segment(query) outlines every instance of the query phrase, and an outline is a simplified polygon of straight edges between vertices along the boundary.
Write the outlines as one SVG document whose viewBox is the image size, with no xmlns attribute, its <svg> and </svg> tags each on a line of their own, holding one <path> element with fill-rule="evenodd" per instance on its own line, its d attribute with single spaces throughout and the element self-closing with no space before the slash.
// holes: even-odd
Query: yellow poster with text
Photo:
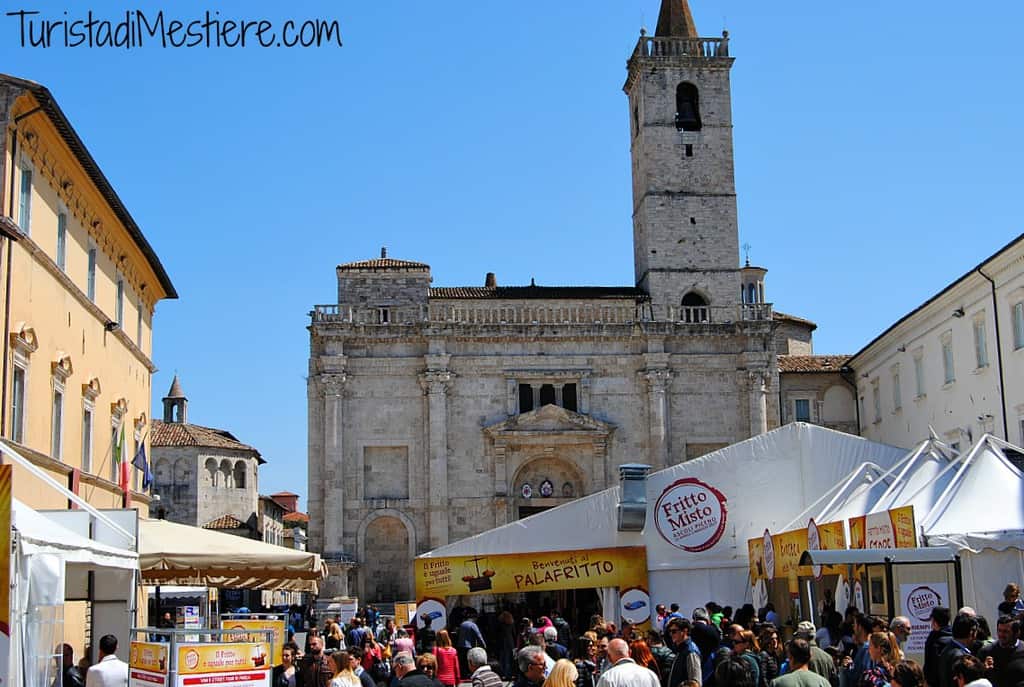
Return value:
<svg viewBox="0 0 1024 687">
<path fill-rule="evenodd" d="M 269 644 L 263 642 L 256 643 L 217 643 L 186 645 L 178 646 L 178 676 L 187 675 L 270 670 Z"/>
<path fill-rule="evenodd" d="M 237 619 L 221 618 L 221 629 L 242 631 L 237 635 L 229 638 L 238 641 L 261 642 L 267 637 L 262 633 L 254 635 L 247 635 L 244 631 L 261 630 L 273 630 L 273 665 L 279 665 L 282 661 L 282 652 L 286 637 L 286 625 L 284 619 Z"/>
<path fill-rule="evenodd" d="M 494 594 L 596 587 L 616 587 L 622 590 L 636 587 L 647 590 L 646 547 L 618 547 L 586 550 L 416 559 L 414 569 L 417 600 L 480 593 Z"/>
<path fill-rule="evenodd" d="M 913 548 L 917 546 L 915 514 L 912 506 L 906 506 L 886 511 L 850 518 L 849 523 L 851 535 L 851 548 L 856 549 Z"/>
<path fill-rule="evenodd" d="M 751 581 L 771 579 L 792 579 L 796 577 L 810 576 L 814 574 L 811 566 L 799 566 L 799 559 L 810 547 L 807 527 L 771 535 L 772 549 L 765 557 L 766 536 L 748 540 L 748 556 Z M 845 531 L 841 520 L 817 525 L 817 550 L 837 550 L 846 548 Z M 825 566 L 821 573 L 827 575 L 844 573 L 842 566 Z"/>
<path fill-rule="evenodd" d="M 138 669 L 153 673 L 167 674 L 167 658 L 169 643 L 130 642 L 129 665 L 131 669 Z"/>
</svg>

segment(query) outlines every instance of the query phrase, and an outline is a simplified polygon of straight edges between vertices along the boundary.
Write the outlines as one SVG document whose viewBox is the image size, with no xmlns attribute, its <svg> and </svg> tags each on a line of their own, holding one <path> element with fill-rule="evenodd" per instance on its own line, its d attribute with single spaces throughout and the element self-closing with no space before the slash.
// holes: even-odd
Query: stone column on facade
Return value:
<svg viewBox="0 0 1024 687">
<path fill-rule="evenodd" d="M 344 553 L 343 538 L 344 502 L 344 455 L 343 451 L 344 405 L 344 390 L 348 377 L 343 373 L 320 374 L 320 383 L 323 395 L 324 412 L 323 431 L 323 470 L 320 475 L 322 492 L 322 515 L 323 549 L 322 554 L 328 562 L 342 559 Z"/>
<path fill-rule="evenodd" d="M 750 409 L 750 436 L 755 436 L 767 432 L 767 373 L 763 370 L 749 370 L 748 374 L 750 385 L 749 405 Z"/>
<path fill-rule="evenodd" d="M 431 549 L 447 544 L 449 534 L 448 513 L 447 426 L 447 395 L 453 375 L 449 370 L 442 368 L 429 369 L 420 375 L 420 383 L 427 397 L 428 459 L 427 483 L 428 503 L 428 541 Z"/>
<path fill-rule="evenodd" d="M 669 430 L 668 387 L 673 373 L 667 368 L 646 369 L 642 374 L 648 388 L 648 394 L 650 449 L 650 459 L 654 471 L 668 466 L 668 440 Z"/>
</svg>

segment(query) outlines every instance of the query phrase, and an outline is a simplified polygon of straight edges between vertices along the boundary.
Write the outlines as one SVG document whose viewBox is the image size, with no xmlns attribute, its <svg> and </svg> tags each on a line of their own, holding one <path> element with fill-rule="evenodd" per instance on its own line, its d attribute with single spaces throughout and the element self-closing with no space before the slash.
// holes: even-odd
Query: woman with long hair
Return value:
<svg viewBox="0 0 1024 687">
<path fill-rule="evenodd" d="M 578 673 L 577 669 L 573 663 L 567 659 L 559 659 L 551 670 L 548 676 L 543 683 L 543 687 L 575 687 L 576 681 L 578 677 Z"/>
<path fill-rule="evenodd" d="M 361 682 L 353 670 L 349 652 L 342 650 L 332 652 L 331 656 L 335 669 L 335 673 L 330 683 L 330 687 L 361 687 Z"/>
<path fill-rule="evenodd" d="M 759 657 L 760 649 L 753 631 L 743 629 L 735 623 L 732 627 L 731 637 L 733 641 L 733 656 L 745 661 L 749 664 L 755 687 L 761 685 L 761 673 Z"/>
<path fill-rule="evenodd" d="M 343 638 L 343 634 L 340 625 L 333 620 L 328 620 L 325 627 L 324 638 L 324 648 L 328 651 L 335 651 L 340 649 Z"/>
<path fill-rule="evenodd" d="M 582 636 L 577 639 L 575 649 L 573 653 L 574 661 L 578 676 L 574 687 L 595 687 L 596 683 L 594 676 L 597 670 L 597 650 L 596 637 Z M 592 634 L 588 630 L 587 635 Z"/>
<path fill-rule="evenodd" d="M 649 669 L 661 680 L 659 666 L 648 645 L 645 640 L 634 640 L 629 644 L 630 656 L 636 664 L 640 665 Z"/>
<path fill-rule="evenodd" d="M 892 682 L 893 670 L 902 658 L 901 653 L 895 638 L 889 631 L 871 633 L 869 638 L 868 647 L 869 654 L 874 666 L 866 670 L 861 677 L 859 687 L 885 687 Z"/>
<path fill-rule="evenodd" d="M 453 648 L 449 633 L 444 628 L 436 632 L 436 643 L 433 654 L 437 662 L 437 673 L 435 677 L 446 687 L 453 687 L 460 682 L 460 671 L 457 650 Z"/>
<path fill-rule="evenodd" d="M 295 662 L 297 647 L 294 643 L 289 642 L 284 645 L 282 649 L 282 663 L 272 669 L 271 683 L 271 687 L 296 687 L 297 681 L 299 677 Z"/>
</svg>

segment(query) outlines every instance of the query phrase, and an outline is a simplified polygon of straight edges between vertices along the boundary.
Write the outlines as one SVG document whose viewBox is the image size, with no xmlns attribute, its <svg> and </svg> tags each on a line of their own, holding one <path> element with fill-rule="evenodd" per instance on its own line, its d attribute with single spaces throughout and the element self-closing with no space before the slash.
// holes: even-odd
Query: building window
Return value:
<svg viewBox="0 0 1024 687">
<path fill-rule="evenodd" d="M 921 398 L 925 396 L 925 381 L 923 355 L 923 351 L 919 349 L 914 355 L 915 389 L 915 398 Z"/>
<path fill-rule="evenodd" d="M 15 364 L 13 370 L 11 416 L 11 439 L 18 443 L 23 443 L 24 439 L 26 414 L 25 410 L 26 396 L 27 368 Z"/>
<path fill-rule="evenodd" d="M 116 283 L 115 320 L 123 329 L 124 323 L 124 283 L 123 278 L 119 277 Z"/>
<path fill-rule="evenodd" d="M 944 378 L 944 384 L 952 384 L 955 380 L 955 376 L 952 337 L 951 333 L 947 332 L 941 339 L 941 345 L 943 362 Z"/>
<path fill-rule="evenodd" d="M 32 179 L 32 170 L 25 167 L 22 168 L 19 199 L 19 227 L 24 234 L 30 235 L 31 207 Z"/>
<path fill-rule="evenodd" d="M 881 422 L 882 417 L 881 412 L 881 398 L 879 382 L 877 379 L 872 382 L 872 393 L 874 416 L 874 422 L 877 423 Z"/>
<path fill-rule="evenodd" d="M 681 321 L 688 323 L 705 323 L 709 322 L 709 313 L 708 302 L 700 295 L 694 292 L 689 292 L 683 298 L 681 304 Z"/>
<path fill-rule="evenodd" d="M 977 368 L 983 368 L 989 365 L 988 359 L 985 323 L 983 315 L 974 321 L 973 326 L 974 339 L 976 358 L 976 364 Z"/>
<path fill-rule="evenodd" d="M 810 399 L 797 399 L 794 401 L 795 419 L 798 422 L 811 422 Z"/>
<path fill-rule="evenodd" d="M 895 365 L 892 369 L 892 380 L 893 406 L 894 412 L 900 410 L 902 406 L 901 394 L 901 386 L 899 366 Z"/>
<path fill-rule="evenodd" d="M 81 468 L 83 472 L 91 472 L 92 466 L 92 442 L 93 420 L 93 409 L 87 406 L 83 409 L 82 422 L 82 447 Z"/>
<path fill-rule="evenodd" d="M 246 485 L 246 467 L 244 461 L 237 461 L 234 467 L 234 487 L 240 489 L 245 489 Z"/>
<path fill-rule="evenodd" d="M 66 271 L 67 228 L 67 214 L 62 211 L 58 213 L 57 223 L 56 261 L 58 266 L 62 271 Z"/>
<path fill-rule="evenodd" d="M 63 409 L 64 399 L 64 391 L 63 387 L 55 384 L 53 393 L 51 423 L 51 457 L 57 460 L 62 460 Z"/>
<path fill-rule="evenodd" d="M 87 277 L 87 296 L 91 301 L 95 301 L 96 274 L 97 260 L 97 248 L 91 247 L 88 252 Z"/>
<path fill-rule="evenodd" d="M 686 81 L 677 85 L 675 123 L 678 131 L 684 131 L 693 132 L 700 131 L 702 127 L 700 115 L 699 100 L 699 93 L 697 87 L 693 84 Z"/>
<path fill-rule="evenodd" d="M 1014 336 L 1014 347 L 1016 351 L 1024 347 L 1024 302 L 1019 302 L 1013 305 L 1012 312 L 1012 316 Z"/>
<path fill-rule="evenodd" d="M 390 308 L 384 307 L 380 307 L 378 310 L 378 324 L 388 324 L 390 321 Z"/>
<path fill-rule="evenodd" d="M 136 340 L 136 344 L 141 351 L 143 348 L 142 334 L 143 328 L 143 303 L 140 299 L 137 304 Z"/>
<path fill-rule="evenodd" d="M 546 405 L 555 405 L 578 413 L 578 392 L 576 383 L 560 383 L 554 382 L 539 384 L 522 383 L 518 384 L 518 403 L 519 413 L 525 413 Z"/>
</svg>

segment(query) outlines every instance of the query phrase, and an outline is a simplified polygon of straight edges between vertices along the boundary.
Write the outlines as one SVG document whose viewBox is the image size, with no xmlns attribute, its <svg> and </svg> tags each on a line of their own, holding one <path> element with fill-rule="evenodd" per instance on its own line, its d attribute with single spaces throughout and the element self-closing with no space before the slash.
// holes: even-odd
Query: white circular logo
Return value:
<svg viewBox="0 0 1024 687">
<path fill-rule="evenodd" d="M 727 514 L 726 500 L 723 494 L 713 487 L 695 478 L 683 478 L 669 485 L 662 493 L 655 505 L 655 521 L 659 534 L 669 543 L 688 552 L 700 552 L 710 549 L 720 540 L 725 530 Z"/>
<path fill-rule="evenodd" d="M 620 597 L 620 613 L 622 618 L 634 624 L 638 624 L 650 620 L 651 614 L 651 608 L 649 594 L 643 589 L 638 587 L 623 591 Z"/>
<path fill-rule="evenodd" d="M 942 598 L 936 591 L 926 586 L 917 586 L 907 596 L 905 607 L 914 618 L 926 624 L 930 619 L 932 609 L 942 605 Z"/>
<path fill-rule="evenodd" d="M 810 518 L 807 528 L 807 538 L 808 542 L 807 546 L 808 550 L 820 550 L 820 534 L 817 526 L 813 518 Z M 813 565 L 812 572 L 815 578 L 820 580 L 822 576 L 822 565 Z"/>
<path fill-rule="evenodd" d="M 765 569 L 765 575 L 767 579 L 771 580 L 775 578 L 775 555 L 772 537 L 768 529 L 766 529 L 763 536 L 763 554 Z"/>
<path fill-rule="evenodd" d="M 426 599 L 416 605 L 415 623 L 417 628 L 424 628 L 428 619 L 432 629 L 436 630 L 444 628 L 447 623 L 447 613 L 445 604 L 439 600 L 433 599 Z"/>
</svg>

